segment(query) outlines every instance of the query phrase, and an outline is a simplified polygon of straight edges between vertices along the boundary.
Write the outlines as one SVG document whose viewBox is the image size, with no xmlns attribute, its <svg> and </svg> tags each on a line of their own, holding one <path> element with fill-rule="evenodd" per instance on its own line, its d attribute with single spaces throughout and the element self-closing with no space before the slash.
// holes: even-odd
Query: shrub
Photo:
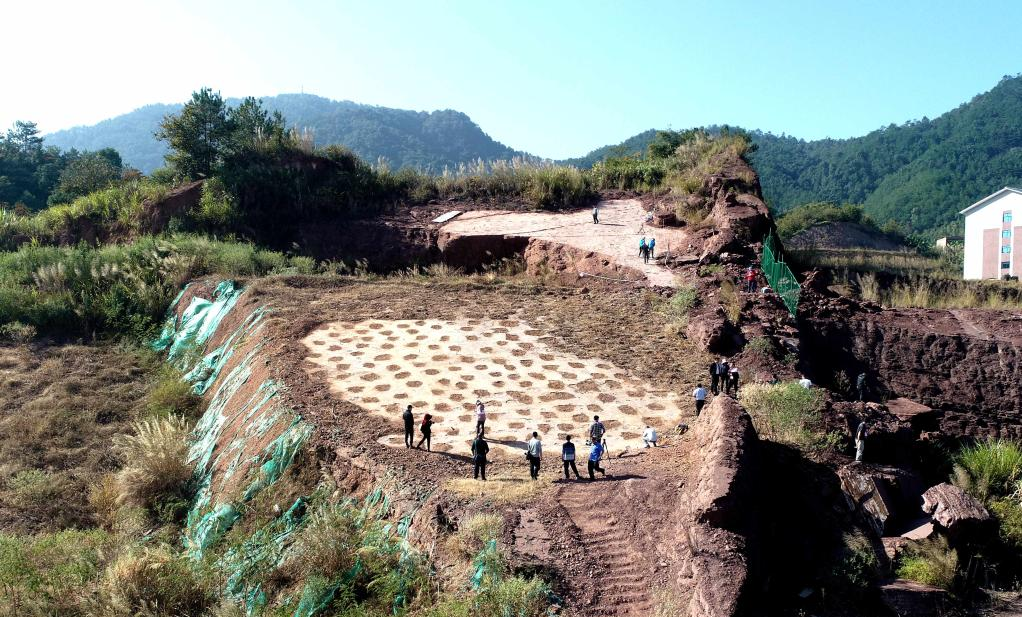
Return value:
<svg viewBox="0 0 1022 617">
<path fill-rule="evenodd" d="M 549 590 L 543 581 L 535 577 L 527 579 L 518 575 L 501 579 L 481 590 L 476 599 L 476 615 L 509 615 L 519 617 L 538 617 L 547 613 Z"/>
<path fill-rule="evenodd" d="M 896 572 L 899 577 L 925 584 L 946 589 L 950 589 L 954 583 L 958 569 L 958 556 L 956 551 L 950 548 L 946 539 L 942 537 L 936 537 L 908 545 L 904 555 L 900 560 Z"/>
<path fill-rule="evenodd" d="M 189 418 L 194 418 L 199 415 L 203 400 L 192 391 L 192 385 L 182 380 L 180 373 L 171 367 L 165 367 L 160 373 L 156 382 L 149 391 L 146 397 L 146 405 L 145 412 L 147 417 L 156 417 L 161 418 L 173 415 Z"/>
<path fill-rule="evenodd" d="M 102 555 L 113 546 L 113 538 L 107 533 L 96 530 L 85 531 L 68 530 L 55 533 L 19 536 L 0 533 L 0 616 L 20 617 L 24 615 L 83 615 L 88 599 L 88 590 L 101 575 Z"/>
<path fill-rule="evenodd" d="M 990 439 L 964 448 L 956 455 L 952 482 L 956 485 L 984 502 L 1013 493 L 1022 474 L 1022 449 L 1017 442 L 1003 439 Z"/>
<path fill-rule="evenodd" d="M 745 347 L 745 350 L 751 353 L 767 358 L 775 357 L 776 351 L 776 347 L 770 338 L 765 336 L 764 336 L 754 338 L 747 343 Z"/>
<path fill-rule="evenodd" d="M 124 465 L 117 475 L 119 490 L 119 503 L 146 508 L 156 513 L 166 505 L 181 501 L 187 496 L 187 486 L 192 474 L 191 466 L 186 462 L 188 429 L 186 421 L 176 415 L 163 418 L 151 418 L 135 423 L 135 435 L 120 435 L 114 438 L 113 451 L 120 458 Z"/>
<path fill-rule="evenodd" d="M 288 570 L 298 578 L 303 579 L 313 575 L 321 575 L 330 578 L 348 571 L 354 563 L 357 552 L 362 547 L 360 535 L 356 520 L 357 513 L 348 506 L 326 506 L 313 514 L 295 542 L 293 552 Z"/>
<path fill-rule="evenodd" d="M 838 593 L 855 597 L 861 597 L 878 578 L 879 564 L 876 553 L 870 545 L 868 539 L 860 535 L 847 535 L 843 538 L 844 544 L 841 550 L 840 556 L 829 575 L 830 584 Z"/>
<path fill-rule="evenodd" d="M 503 520 L 501 516 L 494 514 L 474 514 L 466 519 L 456 532 L 451 537 L 450 543 L 453 549 L 463 557 L 472 557 L 479 553 L 490 540 L 499 539 L 503 532 Z"/>
<path fill-rule="evenodd" d="M 200 585 L 184 557 L 175 554 L 169 547 L 159 546 L 154 548 L 138 548 L 119 555 L 106 571 L 102 598 L 104 614 L 117 616 L 132 617 L 139 615 L 175 617 L 182 615 L 198 615 L 210 604 L 212 599 L 209 593 Z"/>
<path fill-rule="evenodd" d="M 1022 506 L 1015 497 L 992 500 L 989 504 L 989 508 L 998 521 L 998 531 L 1003 542 L 1010 546 L 1017 548 L 1022 548 Z"/>
<path fill-rule="evenodd" d="M 59 497 L 66 488 L 67 483 L 65 478 L 59 474 L 53 474 L 37 469 L 29 469 L 16 474 L 7 481 L 6 490 L 10 503 L 16 507 L 25 510 L 48 510 L 53 501 Z"/>
<path fill-rule="evenodd" d="M 21 344 L 28 343 L 37 336 L 37 329 L 31 325 L 22 323 L 18 321 L 14 321 L 0 326 L 0 338 L 16 343 Z"/>
<path fill-rule="evenodd" d="M 698 292 L 694 286 L 690 285 L 682 285 L 677 288 L 674 294 L 669 301 L 670 313 L 677 318 L 687 317 L 692 308 L 698 304 L 699 300 Z"/>
<path fill-rule="evenodd" d="M 823 403 L 823 393 L 817 389 L 805 389 L 796 382 L 788 382 L 777 384 L 749 384 L 741 387 L 741 400 L 753 419 L 757 432 L 765 438 L 794 445 L 804 449 L 819 448 L 824 437 L 820 431 L 820 413 Z"/>
</svg>

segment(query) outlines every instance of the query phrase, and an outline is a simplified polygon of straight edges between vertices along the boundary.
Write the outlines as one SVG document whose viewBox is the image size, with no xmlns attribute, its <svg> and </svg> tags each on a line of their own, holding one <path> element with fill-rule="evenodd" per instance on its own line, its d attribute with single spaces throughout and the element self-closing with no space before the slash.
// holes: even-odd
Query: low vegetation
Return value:
<svg viewBox="0 0 1022 617">
<path fill-rule="evenodd" d="M 751 416 L 757 432 L 762 437 L 774 441 L 790 444 L 805 450 L 812 450 L 827 444 L 828 440 L 821 428 L 821 413 L 823 405 L 823 394 L 819 389 L 805 389 L 795 381 L 775 384 L 750 383 L 741 387 L 740 398 L 743 405 Z"/>
<path fill-rule="evenodd" d="M 306 258 L 291 258 L 244 243 L 211 240 L 194 236 L 174 235 L 164 238 L 146 238 L 124 245 L 61 247 L 26 245 L 14 252 L 0 253 L 0 323 L 29 325 L 40 334 L 56 337 L 126 336 L 138 340 L 149 340 L 162 321 L 169 304 L 186 280 L 207 274 L 218 274 L 229 277 L 281 273 L 312 273 L 316 267 L 314 261 Z"/>
<path fill-rule="evenodd" d="M 941 536 L 933 538 L 911 543 L 907 546 L 903 555 L 899 558 L 896 570 L 897 575 L 902 578 L 945 589 L 952 589 L 958 575 L 959 559 L 957 551 L 949 546 L 947 540 Z"/>
</svg>

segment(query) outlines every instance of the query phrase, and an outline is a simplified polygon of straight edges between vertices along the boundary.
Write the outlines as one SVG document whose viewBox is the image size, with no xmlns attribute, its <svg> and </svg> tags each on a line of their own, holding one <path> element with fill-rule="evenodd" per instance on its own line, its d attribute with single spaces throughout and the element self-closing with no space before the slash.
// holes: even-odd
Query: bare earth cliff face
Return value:
<svg viewBox="0 0 1022 617">
<path fill-rule="evenodd" d="M 1017 438 L 1022 436 L 1022 314 L 1015 311 L 903 309 L 889 310 L 814 290 L 810 279 L 799 316 L 803 358 L 822 382 L 842 374 L 845 391 L 861 371 L 866 372 L 875 396 L 908 398 L 936 410 L 929 430 L 940 430 L 954 436 L 998 435 Z"/>
</svg>

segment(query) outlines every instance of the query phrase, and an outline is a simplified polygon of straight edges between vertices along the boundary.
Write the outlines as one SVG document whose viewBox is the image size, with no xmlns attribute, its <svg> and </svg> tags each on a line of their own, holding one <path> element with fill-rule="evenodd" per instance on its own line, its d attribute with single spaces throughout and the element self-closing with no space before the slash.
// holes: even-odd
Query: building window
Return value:
<svg viewBox="0 0 1022 617">
<path fill-rule="evenodd" d="M 1001 262 L 1000 264 L 1000 268 L 1005 270 L 1010 268 L 1010 262 Z"/>
<path fill-rule="evenodd" d="M 1004 254 L 1009 254 L 1011 251 L 1011 247 L 1006 245 L 1001 247 L 1001 253 Z"/>
<path fill-rule="evenodd" d="M 1011 236 L 1011 230 L 1009 229 L 1004 229 L 1006 230 L 1002 230 L 1002 238 L 1010 238 Z"/>
<path fill-rule="evenodd" d="M 1004 211 L 1002 217 L 1002 222 L 1008 223 L 1012 222 L 1012 212 L 1010 211 Z"/>
</svg>

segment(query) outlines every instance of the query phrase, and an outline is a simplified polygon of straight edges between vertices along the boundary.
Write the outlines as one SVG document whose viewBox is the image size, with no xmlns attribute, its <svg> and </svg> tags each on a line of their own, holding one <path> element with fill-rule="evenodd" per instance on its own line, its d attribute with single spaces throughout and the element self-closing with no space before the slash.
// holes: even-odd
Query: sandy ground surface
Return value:
<svg viewBox="0 0 1022 617">
<path fill-rule="evenodd" d="M 669 251 L 674 254 L 684 253 L 690 243 L 683 228 L 657 228 L 645 224 L 647 213 L 637 199 L 602 201 L 599 206 L 600 225 L 593 223 L 591 210 L 569 213 L 524 212 L 504 211 L 469 211 L 443 226 L 444 231 L 459 235 L 494 235 L 531 237 L 563 243 L 577 248 L 606 255 L 619 263 L 643 272 L 651 284 L 666 287 L 675 285 L 674 275 L 670 270 L 652 260 L 646 265 L 639 255 L 639 242 L 642 237 L 655 239 L 657 256 Z"/>
<path fill-rule="evenodd" d="M 368 320 L 356 323 L 334 322 L 312 332 L 304 341 L 310 352 L 313 373 L 328 380 L 332 393 L 386 419 L 398 418 L 406 405 L 413 405 L 417 425 L 425 412 L 433 414 L 432 449 L 468 455 L 475 432 L 475 403 L 478 398 L 486 405 L 486 434 L 491 446 L 491 458 L 511 457 L 518 460 L 532 431 L 537 431 L 550 448 L 570 433 L 581 447 L 593 416 L 598 414 L 608 430 L 608 445 L 612 450 L 639 443 L 645 426 L 667 427 L 687 409 L 678 393 L 658 388 L 625 369 L 599 358 L 586 358 L 549 346 L 542 340 L 544 332 L 519 319 L 489 320 L 466 319 L 462 320 Z M 392 447 L 404 447 L 402 432 L 386 434 L 377 441 Z M 421 437 L 416 425 L 416 442 Z"/>
</svg>

